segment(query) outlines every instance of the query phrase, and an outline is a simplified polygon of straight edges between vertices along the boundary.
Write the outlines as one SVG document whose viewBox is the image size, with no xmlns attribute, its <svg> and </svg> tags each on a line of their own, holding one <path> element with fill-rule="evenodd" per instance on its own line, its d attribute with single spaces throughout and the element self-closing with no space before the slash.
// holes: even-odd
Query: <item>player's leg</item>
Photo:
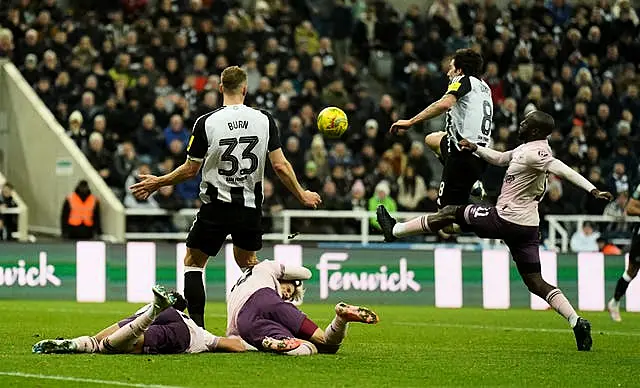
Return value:
<svg viewBox="0 0 640 388">
<path fill-rule="evenodd" d="M 101 351 L 100 345 L 103 340 L 113 335 L 123 327 L 133 323 L 138 317 L 134 316 L 118 323 L 111 325 L 92 336 L 82 336 L 70 339 L 43 340 L 34 345 L 32 351 L 35 353 L 95 353 Z M 154 289 L 154 294 L 163 292 L 161 288 Z M 153 314 L 153 308 L 145 310 L 149 314 Z M 158 305 L 158 301 L 156 297 L 153 305 Z M 134 347 L 129 353 L 133 352 Z M 160 304 L 164 303 L 161 300 Z"/>
<path fill-rule="evenodd" d="M 627 269 L 618 280 L 615 289 L 613 297 L 609 301 L 607 305 L 608 310 L 612 319 L 617 322 L 621 322 L 620 309 L 620 301 L 625 294 L 630 283 L 637 275 L 640 268 L 640 226 L 636 226 L 632 239 L 631 246 L 629 253 L 629 264 Z"/>
<path fill-rule="evenodd" d="M 464 209 L 466 206 L 446 206 L 440 210 L 436 214 L 428 215 L 423 215 L 405 222 L 397 222 L 381 204 L 377 209 L 377 219 L 385 237 L 385 241 L 390 242 L 394 241 L 399 238 L 429 233 L 434 233 L 446 227 L 456 223 L 456 214 L 460 211 L 457 209 Z"/>
<path fill-rule="evenodd" d="M 316 344 L 320 353 L 336 353 L 343 341 L 346 335 L 348 323 L 353 322 L 358 322 L 368 324 L 375 324 L 379 322 L 378 315 L 373 311 L 365 307 L 351 305 L 341 302 L 335 306 L 335 316 L 331 322 L 324 331 L 318 330 L 312 337 L 310 341 Z"/>
<path fill-rule="evenodd" d="M 204 327 L 204 312 L 206 301 L 206 295 L 203 277 L 204 270 L 209 257 L 217 255 L 226 239 L 228 232 L 223 231 L 224 225 L 221 220 L 216 219 L 216 210 L 211 207 L 206 208 L 203 206 L 200 211 L 190 230 L 186 240 L 187 250 L 184 261 L 184 294 L 191 319 L 200 327 Z M 220 214 L 219 217 L 224 219 L 224 214 Z"/>
<path fill-rule="evenodd" d="M 152 306 L 117 330 L 105 338 L 100 343 L 100 353 L 136 353 L 141 351 L 141 345 L 144 341 L 144 333 L 158 316 L 174 302 L 173 296 L 160 286 L 153 287 L 154 298 L 154 302 Z"/>
<path fill-rule="evenodd" d="M 242 208 L 237 216 L 237 222 L 231 233 L 234 247 L 234 257 L 238 266 L 243 270 L 249 267 L 255 266 L 258 262 L 256 253 L 261 250 L 263 244 L 262 237 L 261 213 L 259 210 Z"/>
<path fill-rule="evenodd" d="M 256 292 L 247 300 L 237 316 L 237 324 L 238 332 L 242 339 L 259 350 L 286 352 L 292 352 L 291 355 L 308 355 L 318 353 L 314 345 L 306 343 L 318 329 L 317 325 L 310 320 L 299 310 L 293 304 L 283 301 L 279 295 L 273 290 L 265 288 Z"/>
<path fill-rule="evenodd" d="M 434 132 L 429 134 L 425 137 L 425 143 L 437 156 L 444 165 L 444 156 L 441 151 L 441 144 L 446 143 L 446 139 L 447 133 L 443 131 Z"/>
<path fill-rule="evenodd" d="M 537 228 L 536 228 L 528 239 L 520 237 L 517 241 L 509 241 L 505 240 L 515 261 L 520 275 L 529 291 L 534 294 L 545 300 L 551 307 L 568 321 L 574 332 L 575 337 L 578 350 L 583 351 L 587 351 L 591 349 L 592 343 L 590 322 L 578 315 L 569 301 L 560 289 L 546 282 L 542 277 L 540 261 Z"/>
<path fill-rule="evenodd" d="M 304 339 L 298 338 L 285 326 L 279 322 L 263 317 L 255 317 L 248 319 L 246 314 L 239 314 L 238 319 L 238 327 L 240 335 L 244 341 L 255 348 L 260 351 L 275 352 L 287 355 L 293 355 L 297 356 L 318 354 L 318 351 L 315 345 Z"/>
<path fill-rule="evenodd" d="M 187 247 L 187 251 L 184 260 L 184 296 L 187 302 L 187 307 L 191 317 L 197 325 L 204 327 L 204 312 L 206 300 L 206 295 L 203 275 L 209 255 L 198 249 Z"/>
<path fill-rule="evenodd" d="M 234 255 L 235 260 L 238 266 L 243 270 L 249 267 L 252 267 L 258 264 L 257 251 L 251 250 L 246 250 L 235 245 L 235 238 L 234 241 L 234 245 L 233 249 Z"/>
</svg>

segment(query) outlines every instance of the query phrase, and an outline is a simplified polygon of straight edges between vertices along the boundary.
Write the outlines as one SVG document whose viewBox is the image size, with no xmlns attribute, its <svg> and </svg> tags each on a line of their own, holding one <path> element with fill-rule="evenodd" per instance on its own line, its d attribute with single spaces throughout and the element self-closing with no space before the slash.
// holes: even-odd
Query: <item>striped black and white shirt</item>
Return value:
<svg viewBox="0 0 640 388">
<path fill-rule="evenodd" d="M 281 148 L 277 125 L 271 115 L 266 111 L 254 109 L 243 104 L 224 106 L 201 116 L 196 120 L 187 149 L 188 159 L 202 162 L 202 181 L 200 185 L 200 198 L 204 204 L 217 200 L 228 203 L 238 204 L 246 207 L 260 209 L 263 199 L 263 188 L 264 170 L 268 153 Z"/>
<path fill-rule="evenodd" d="M 449 85 L 446 93 L 454 95 L 457 99 L 456 104 L 451 107 L 446 113 L 446 129 L 449 140 L 449 147 L 452 143 L 457 148 L 458 141 L 464 138 L 475 143 L 483 145 L 489 144 L 491 134 L 493 118 L 493 102 L 490 88 L 485 82 L 475 77 L 463 76 L 454 77 Z"/>
</svg>

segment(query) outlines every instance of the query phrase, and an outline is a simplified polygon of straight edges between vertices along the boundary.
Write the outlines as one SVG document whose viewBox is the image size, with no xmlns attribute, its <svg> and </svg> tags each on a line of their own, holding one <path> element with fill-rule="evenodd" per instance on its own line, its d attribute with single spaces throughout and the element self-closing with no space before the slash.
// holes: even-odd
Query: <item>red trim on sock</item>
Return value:
<svg viewBox="0 0 640 388">
<path fill-rule="evenodd" d="M 318 329 L 318 327 L 314 322 L 307 318 L 305 318 L 301 325 L 299 331 L 296 335 L 296 337 L 302 339 L 307 340 L 311 338 L 316 330 Z"/>
</svg>

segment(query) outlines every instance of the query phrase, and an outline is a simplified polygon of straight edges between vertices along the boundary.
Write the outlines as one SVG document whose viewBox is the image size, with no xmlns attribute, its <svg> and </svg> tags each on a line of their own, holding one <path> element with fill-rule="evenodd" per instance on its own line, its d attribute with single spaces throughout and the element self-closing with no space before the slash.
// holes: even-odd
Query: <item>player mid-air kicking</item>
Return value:
<svg viewBox="0 0 640 388">
<path fill-rule="evenodd" d="M 636 223 L 635 227 L 633 228 L 631 246 L 629 252 L 629 262 L 628 267 L 619 279 L 616 285 L 613 297 L 609 301 L 607 305 L 608 310 L 612 319 L 617 322 L 621 322 L 620 309 L 620 301 L 625 294 L 630 283 L 637 275 L 640 268 L 640 223 Z M 638 185 L 628 202 L 625 208 L 625 213 L 630 216 L 640 216 L 640 185 Z"/>
<path fill-rule="evenodd" d="M 175 301 L 175 295 L 167 292 L 160 286 L 155 286 L 153 290 L 154 296 L 154 302 L 149 304 L 132 316 L 110 326 L 93 336 L 83 336 L 72 339 L 43 340 L 35 344 L 32 349 L 34 353 L 92 353 L 115 354 L 167 354 L 217 352 L 244 352 L 247 346 L 238 338 L 226 338 L 216 336 L 196 325 L 187 315 L 171 306 Z"/>
<path fill-rule="evenodd" d="M 335 353 L 344 339 L 348 322 L 358 322 L 373 324 L 378 323 L 378 316 L 372 311 L 366 308 L 339 303 L 335 308 L 336 315 L 327 328 L 323 331 L 291 302 L 301 301 L 304 293 L 301 281 L 311 278 L 311 273 L 307 268 L 280 264 L 274 261 L 265 260 L 253 267 L 246 269 L 231 291 L 227 302 L 227 336 L 239 336 L 249 344 L 261 351 L 274 351 L 288 355 L 310 355 L 318 353 Z"/>
<path fill-rule="evenodd" d="M 508 166 L 503 185 L 495 207 L 475 205 L 447 206 L 434 215 L 419 217 L 403 223 L 397 223 L 381 205 L 377 210 L 377 219 L 383 230 L 386 241 L 392 241 L 398 238 L 437 231 L 455 222 L 465 230 L 473 232 L 482 238 L 502 239 L 508 247 L 525 284 L 532 293 L 546 300 L 557 312 L 568 320 L 574 332 L 578 350 L 587 351 L 591 349 L 592 343 L 590 323 L 579 316 L 561 290 L 549 284 L 542 278 L 539 254 L 539 226 L 538 203 L 545 193 L 547 174 L 551 173 L 569 181 L 589 192 L 596 198 L 613 200 L 611 193 L 598 191 L 594 185 L 563 163 L 553 157 L 547 139 L 556 124 L 551 116 L 541 111 L 533 111 L 520 124 L 518 135 L 524 144 L 509 152 L 497 152 L 464 139 L 459 142 L 460 147 L 470 151 L 492 164 L 500 166 Z"/>
<path fill-rule="evenodd" d="M 461 205 L 468 204 L 472 190 L 481 194 L 484 190 L 479 180 L 487 166 L 485 161 L 461 149 L 458 142 L 464 138 L 483 146 L 489 143 L 492 129 L 493 103 L 490 87 L 482 80 L 483 59 L 481 55 L 470 49 L 459 49 L 455 53 L 450 63 L 447 75 L 450 80 L 447 90 L 442 97 L 409 120 L 398 120 L 391 127 L 390 132 L 402 131 L 422 122 L 437 117 L 446 112 L 445 132 L 430 133 L 425 139 L 425 143 L 436 153 L 444 166 L 441 179 L 437 202 L 440 208 L 449 205 Z"/>
</svg>

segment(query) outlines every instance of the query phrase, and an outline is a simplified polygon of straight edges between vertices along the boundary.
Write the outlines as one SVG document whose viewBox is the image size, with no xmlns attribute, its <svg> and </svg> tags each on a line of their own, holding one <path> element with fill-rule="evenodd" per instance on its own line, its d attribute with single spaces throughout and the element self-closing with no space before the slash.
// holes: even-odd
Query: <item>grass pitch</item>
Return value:
<svg viewBox="0 0 640 388">
<path fill-rule="evenodd" d="M 542 386 L 547 387 L 640 386 L 634 374 L 640 364 L 640 314 L 624 314 L 622 323 L 612 323 L 605 313 L 585 313 L 593 326 L 594 346 L 592 352 L 577 352 L 573 335 L 566 322 L 553 312 L 538 312 L 526 310 L 491 311 L 469 308 L 454 310 L 401 306 L 371 306 L 382 316 L 378 326 L 351 324 L 346 341 L 338 354 L 296 358 L 261 353 L 157 356 L 131 355 L 31 355 L 31 345 L 43 338 L 70 337 L 93 333 L 136 310 L 138 305 L 115 302 L 100 304 L 79 304 L 71 302 L 36 302 L 0 301 L 0 313 L 4 318 L 0 328 L 0 387 L 80 387 L 103 386 L 166 387 L 330 387 L 347 386 L 370 387 L 481 386 Z M 222 334 L 226 323 L 224 304 L 209 303 L 207 307 L 207 326 L 213 333 Z M 303 310 L 322 327 L 333 317 L 332 305 L 304 305 Z"/>
</svg>

